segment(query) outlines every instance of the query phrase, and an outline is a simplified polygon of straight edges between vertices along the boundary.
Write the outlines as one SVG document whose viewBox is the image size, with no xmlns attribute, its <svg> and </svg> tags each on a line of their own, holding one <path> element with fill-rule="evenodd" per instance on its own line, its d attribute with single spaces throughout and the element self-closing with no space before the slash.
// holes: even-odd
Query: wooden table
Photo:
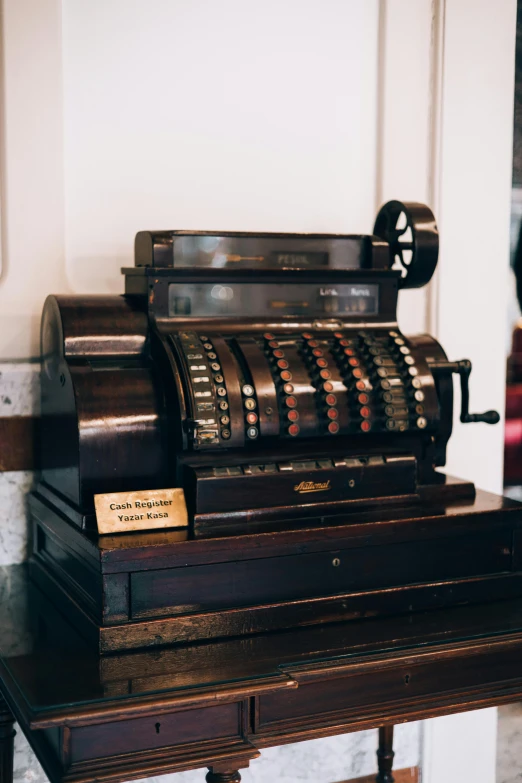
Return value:
<svg viewBox="0 0 522 783">
<path fill-rule="evenodd" d="M 0 569 L 0 675 L 3 700 L 0 710 L 0 783 L 12 783 L 13 722 L 16 718 L 51 782 L 121 781 L 208 766 L 207 782 L 240 781 L 239 771 L 265 747 L 381 726 L 380 781 L 391 781 L 391 728 L 394 724 L 516 701 L 522 697 L 522 599 L 384 618 L 330 624 L 271 634 L 100 657 L 83 641 L 27 577 L 24 565 Z"/>
</svg>

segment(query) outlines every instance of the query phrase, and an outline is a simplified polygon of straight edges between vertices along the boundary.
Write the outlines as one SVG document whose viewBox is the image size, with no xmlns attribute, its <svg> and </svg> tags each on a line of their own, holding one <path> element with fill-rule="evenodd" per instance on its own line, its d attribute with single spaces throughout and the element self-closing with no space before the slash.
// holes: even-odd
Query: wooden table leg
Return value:
<svg viewBox="0 0 522 783">
<path fill-rule="evenodd" d="M 206 777 L 207 783 L 240 783 L 241 779 L 241 776 L 238 770 L 228 772 L 224 771 L 217 772 L 213 768 L 209 768 L 209 771 Z"/>
<path fill-rule="evenodd" d="M 394 757 L 393 744 L 393 737 L 394 729 L 393 725 L 379 728 L 379 747 L 377 751 L 378 767 L 378 774 L 376 778 L 376 783 L 394 783 L 394 778 L 392 774 L 393 761 Z"/>
<path fill-rule="evenodd" d="M 13 783 L 13 766 L 14 744 L 14 738 L 16 733 L 13 728 L 14 724 L 14 719 L 4 699 L 0 695 L 0 783 Z"/>
</svg>

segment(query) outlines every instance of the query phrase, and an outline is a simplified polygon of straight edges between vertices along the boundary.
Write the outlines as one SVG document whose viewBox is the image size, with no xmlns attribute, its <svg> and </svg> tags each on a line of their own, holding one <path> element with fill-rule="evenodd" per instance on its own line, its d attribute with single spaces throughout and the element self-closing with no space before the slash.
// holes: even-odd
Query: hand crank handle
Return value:
<svg viewBox="0 0 522 783">
<path fill-rule="evenodd" d="M 456 362 L 442 361 L 438 361 L 429 363 L 429 367 L 435 375 L 440 374 L 450 374 L 454 373 L 460 375 L 461 393 L 461 405 L 460 422 L 467 423 L 482 422 L 488 424 L 497 424 L 500 420 L 500 416 L 498 412 L 493 410 L 474 414 L 469 413 L 469 379 L 472 368 L 472 364 L 469 360 L 465 359 Z"/>
</svg>

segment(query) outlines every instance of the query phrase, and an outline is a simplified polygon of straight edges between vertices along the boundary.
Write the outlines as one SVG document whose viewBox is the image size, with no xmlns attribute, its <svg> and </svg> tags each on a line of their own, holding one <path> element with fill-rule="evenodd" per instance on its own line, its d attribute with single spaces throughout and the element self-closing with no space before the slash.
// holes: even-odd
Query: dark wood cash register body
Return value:
<svg viewBox="0 0 522 783">
<path fill-rule="evenodd" d="M 230 636 L 521 595 L 520 508 L 441 474 L 453 420 L 453 372 L 461 377 L 463 421 L 497 422 L 497 413 L 468 414 L 469 361 L 449 362 L 440 345 L 428 335 L 404 336 L 396 321 L 398 289 L 428 283 L 437 263 L 438 239 L 433 214 L 423 205 L 391 202 L 380 211 L 372 236 L 264 235 L 199 232 L 140 232 L 136 239 L 136 266 L 126 270 L 125 296 L 60 296 L 47 299 L 42 320 L 43 481 L 29 499 L 34 525 L 33 578 L 78 627 L 105 652 Z M 190 528 L 98 536 L 93 501 L 97 493 L 184 487 L 190 517 Z"/>
</svg>

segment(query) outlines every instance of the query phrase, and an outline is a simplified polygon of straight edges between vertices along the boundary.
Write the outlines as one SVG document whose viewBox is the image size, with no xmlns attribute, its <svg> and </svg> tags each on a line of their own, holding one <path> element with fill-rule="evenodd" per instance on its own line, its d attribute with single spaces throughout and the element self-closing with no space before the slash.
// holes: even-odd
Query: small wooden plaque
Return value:
<svg viewBox="0 0 522 783">
<path fill-rule="evenodd" d="M 184 493 L 183 489 L 179 488 L 100 494 L 94 496 L 98 530 L 99 534 L 109 534 L 130 532 L 140 530 L 145 530 L 184 527 L 188 525 L 188 517 Z"/>
</svg>

